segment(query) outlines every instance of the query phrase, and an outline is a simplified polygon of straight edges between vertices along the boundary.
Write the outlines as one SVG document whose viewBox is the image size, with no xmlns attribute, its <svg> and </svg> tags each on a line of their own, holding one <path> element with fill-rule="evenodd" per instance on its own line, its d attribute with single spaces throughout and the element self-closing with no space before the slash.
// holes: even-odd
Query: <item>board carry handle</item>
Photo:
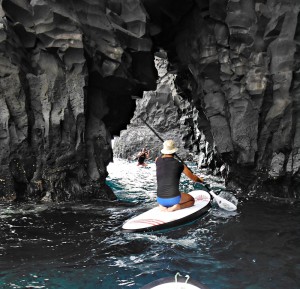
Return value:
<svg viewBox="0 0 300 289">
<path fill-rule="evenodd" d="M 175 283 L 178 283 L 178 276 L 182 276 L 178 271 L 175 276 Z M 185 284 L 187 284 L 189 279 L 190 279 L 190 276 L 188 275 L 183 276 L 186 277 Z"/>
<path fill-rule="evenodd" d="M 203 183 L 204 186 L 208 189 L 208 193 L 215 199 L 219 207 L 225 210 L 229 211 L 233 211 L 237 210 L 237 206 L 229 201 L 217 195 L 210 189 L 208 185 Z M 163 142 L 165 142 L 164 141 L 150 125 L 141 117 L 141 119 L 150 130 Z M 185 163 L 176 153 L 173 154 L 176 156 L 193 174 L 193 172 Z"/>
</svg>

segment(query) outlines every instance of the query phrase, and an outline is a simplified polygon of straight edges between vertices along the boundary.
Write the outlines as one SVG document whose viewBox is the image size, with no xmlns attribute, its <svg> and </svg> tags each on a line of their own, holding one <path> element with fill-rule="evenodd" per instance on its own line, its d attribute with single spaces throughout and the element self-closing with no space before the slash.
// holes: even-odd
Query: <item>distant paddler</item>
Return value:
<svg viewBox="0 0 300 289">
<path fill-rule="evenodd" d="M 149 158 L 150 154 L 150 150 L 146 150 L 148 149 L 145 147 L 138 153 L 137 157 L 138 161 L 137 166 L 147 166 L 147 163 L 146 165 L 145 160 Z"/>
</svg>

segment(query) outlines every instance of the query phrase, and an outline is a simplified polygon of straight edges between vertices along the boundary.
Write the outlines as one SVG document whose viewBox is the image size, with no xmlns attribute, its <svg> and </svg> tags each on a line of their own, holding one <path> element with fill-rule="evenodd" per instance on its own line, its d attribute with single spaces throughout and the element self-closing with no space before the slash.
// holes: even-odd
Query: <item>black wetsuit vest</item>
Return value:
<svg viewBox="0 0 300 289">
<path fill-rule="evenodd" d="M 168 157 L 164 158 L 159 157 L 156 161 L 157 188 L 157 196 L 161 198 L 172 198 L 180 195 L 179 186 L 180 177 L 182 172 L 184 168 L 183 164 L 178 161 L 172 157 Z"/>
</svg>

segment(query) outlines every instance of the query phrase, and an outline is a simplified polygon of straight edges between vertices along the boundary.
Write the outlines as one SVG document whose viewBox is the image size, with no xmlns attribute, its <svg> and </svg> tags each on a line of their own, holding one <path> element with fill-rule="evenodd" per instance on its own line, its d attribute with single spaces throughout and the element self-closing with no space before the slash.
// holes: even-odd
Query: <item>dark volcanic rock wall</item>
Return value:
<svg viewBox="0 0 300 289">
<path fill-rule="evenodd" d="M 154 66 L 152 50 L 152 42 L 148 34 L 147 15 L 139 1 L 52 1 L 2 0 L 0 12 L 0 191 L 0 197 L 23 199 L 28 197 L 39 199 L 46 195 L 56 200 L 90 197 L 113 197 L 111 190 L 105 185 L 106 167 L 112 159 L 111 134 L 117 134 L 129 122 L 135 107 L 135 102 L 131 99 L 131 95 L 141 95 L 145 89 L 154 89 L 156 84 L 156 72 Z"/>
<path fill-rule="evenodd" d="M 155 91 L 157 75 L 154 64 L 154 53 L 162 49 L 166 51 L 170 64 L 167 70 L 178 75 L 175 80 L 177 94 L 189 105 L 179 111 L 178 120 L 196 108 L 197 112 L 192 116 L 193 124 L 184 123 L 182 135 L 195 131 L 194 122 L 197 117 L 198 129 L 205 135 L 211 151 L 215 150 L 226 165 L 226 179 L 228 184 L 246 189 L 276 191 L 278 195 L 299 197 L 300 174 L 299 142 L 300 24 L 300 4 L 298 0 L 163 0 L 108 0 L 104 1 L 2 0 L 0 15 L 0 195 L 5 198 L 41 198 L 46 194 L 54 200 L 88 197 L 113 196 L 105 184 L 107 164 L 112 160 L 111 135 L 117 135 L 129 123 L 135 108 L 134 98 L 142 97 L 144 90 Z M 186 149 L 199 149 L 200 143 L 190 145 L 192 139 L 199 142 L 199 137 L 187 138 Z M 155 124 L 156 111 L 152 111 L 146 118 Z M 164 110 L 173 105 L 174 99 L 168 98 Z M 165 113 L 165 119 L 158 118 L 162 124 L 172 121 Z"/>
<path fill-rule="evenodd" d="M 285 192 L 285 196 L 298 196 L 299 172 L 298 100 L 299 96 L 299 47 L 300 27 L 299 16 L 300 2 L 295 0 L 257 1 L 253 0 L 227 1 L 212 0 L 208 1 L 187 1 L 188 10 L 174 10 L 172 3 L 160 10 L 149 10 L 151 19 L 159 26 L 159 16 L 166 11 L 170 11 L 169 18 L 163 23 L 164 31 L 155 38 L 155 43 L 161 43 L 168 53 L 170 60 L 178 74 L 177 84 L 185 91 L 189 91 L 194 105 L 199 109 L 199 115 L 203 117 L 199 122 L 211 143 L 216 147 L 218 153 L 227 165 L 227 183 L 248 189 L 252 187 L 270 191 Z M 147 8 L 151 1 L 144 1 Z"/>
</svg>

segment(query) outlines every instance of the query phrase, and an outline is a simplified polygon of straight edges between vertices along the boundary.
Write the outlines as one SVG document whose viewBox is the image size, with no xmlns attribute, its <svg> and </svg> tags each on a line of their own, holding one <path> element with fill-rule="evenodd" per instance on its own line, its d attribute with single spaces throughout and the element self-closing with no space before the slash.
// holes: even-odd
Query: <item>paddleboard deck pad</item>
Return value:
<svg viewBox="0 0 300 289">
<path fill-rule="evenodd" d="M 168 278 L 162 278 L 154 281 L 146 285 L 139 289 L 209 289 L 209 288 L 202 284 L 198 282 L 191 279 L 190 278 L 187 282 L 185 278 L 179 277 L 177 281 L 174 281 L 174 278 L 170 277 L 166 277 Z"/>
<path fill-rule="evenodd" d="M 209 193 L 203 190 L 199 190 L 188 193 L 193 196 L 195 200 L 194 206 L 187 208 L 179 210 L 173 212 L 161 211 L 158 206 L 147 211 L 128 220 L 123 224 L 122 229 L 128 232 L 147 232 L 161 230 L 170 228 L 178 226 L 193 221 L 207 213 L 211 207 L 211 197 Z"/>
</svg>

